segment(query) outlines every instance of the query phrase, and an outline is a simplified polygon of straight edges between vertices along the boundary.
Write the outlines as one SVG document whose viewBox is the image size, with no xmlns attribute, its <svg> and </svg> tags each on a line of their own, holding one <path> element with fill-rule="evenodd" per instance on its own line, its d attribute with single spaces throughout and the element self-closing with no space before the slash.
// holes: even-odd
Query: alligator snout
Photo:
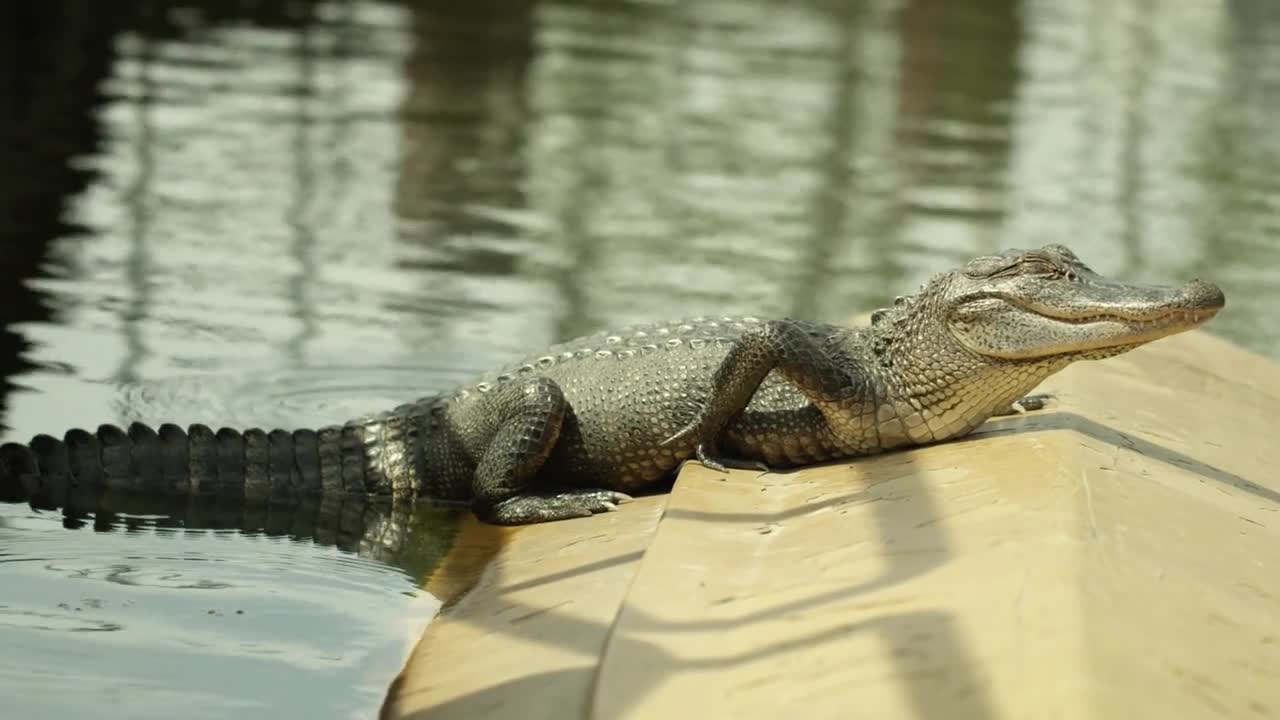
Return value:
<svg viewBox="0 0 1280 720">
<path fill-rule="evenodd" d="M 1219 310 L 1225 306 L 1225 296 L 1220 287 L 1213 283 L 1196 278 L 1189 282 L 1184 288 L 1182 295 L 1182 299 L 1189 308 L 1200 310 Z"/>
</svg>

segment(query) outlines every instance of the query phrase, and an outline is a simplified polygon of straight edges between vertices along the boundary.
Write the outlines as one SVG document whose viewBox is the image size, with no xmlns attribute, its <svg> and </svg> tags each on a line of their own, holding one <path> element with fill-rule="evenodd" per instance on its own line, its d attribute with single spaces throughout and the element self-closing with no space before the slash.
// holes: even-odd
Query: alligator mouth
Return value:
<svg viewBox="0 0 1280 720">
<path fill-rule="evenodd" d="M 1134 332 L 1172 328 L 1187 328 L 1199 325 L 1213 318 L 1225 305 L 1225 296 L 1217 285 L 1196 280 L 1181 287 L 1144 286 L 1102 282 L 1078 285 L 1077 305 L 1065 307 L 1031 301 L 1012 301 L 1027 310 L 1054 321 L 1076 326 L 1099 325 L 1123 326 Z"/>
<path fill-rule="evenodd" d="M 1146 286 L 1101 282 L 1082 283 L 1063 288 L 1042 301 L 1038 298 L 1000 293 L 987 294 L 964 303 L 954 311 L 952 333 L 970 349 L 987 356 L 1022 360 L 1103 352 L 1132 347 L 1196 328 L 1215 316 L 1225 305 L 1224 295 L 1217 286 L 1198 280 L 1181 287 Z"/>
<path fill-rule="evenodd" d="M 1136 329 L 1162 327 L 1170 324 L 1185 325 L 1199 325 L 1211 319 L 1220 311 L 1221 307 L 1198 309 L 1170 309 L 1160 313 L 1137 317 L 1107 313 L 1098 313 L 1080 316 L 1061 316 L 1046 314 L 1044 315 L 1057 321 L 1075 325 L 1083 325 L 1095 323 L 1113 323 L 1126 325 Z"/>
</svg>

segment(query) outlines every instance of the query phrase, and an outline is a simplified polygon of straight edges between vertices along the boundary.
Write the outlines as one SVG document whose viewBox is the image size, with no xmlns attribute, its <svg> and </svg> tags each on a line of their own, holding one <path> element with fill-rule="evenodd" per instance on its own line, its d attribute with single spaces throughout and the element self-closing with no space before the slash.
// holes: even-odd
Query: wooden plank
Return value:
<svg viewBox="0 0 1280 720">
<path fill-rule="evenodd" d="M 1280 486 L 1273 468 L 1280 464 L 1275 437 L 1280 398 L 1276 365 L 1199 332 L 1101 363 L 1079 364 L 1045 385 L 1061 399 L 1045 413 L 993 421 L 975 438 L 915 451 L 785 474 L 736 473 L 726 481 L 699 467 L 682 475 L 630 591 L 603 659 L 592 702 L 594 718 L 701 717 L 769 718 L 797 712 L 807 717 L 1260 717 L 1280 715 Z"/>
<path fill-rule="evenodd" d="M 448 598 L 462 589 L 456 577 L 473 586 L 460 600 L 446 606 L 427 628 L 406 667 L 389 692 L 382 717 L 445 720 L 452 718 L 570 718 L 586 716 L 589 691 L 608 633 L 665 504 L 666 496 L 651 496 L 624 505 L 625 512 L 613 512 L 586 519 L 502 529 L 472 521 L 458 539 L 458 552 L 470 556 L 434 581 L 439 597 Z M 471 568 L 489 551 L 475 548 L 493 548 L 492 559 L 473 578 Z"/>
</svg>

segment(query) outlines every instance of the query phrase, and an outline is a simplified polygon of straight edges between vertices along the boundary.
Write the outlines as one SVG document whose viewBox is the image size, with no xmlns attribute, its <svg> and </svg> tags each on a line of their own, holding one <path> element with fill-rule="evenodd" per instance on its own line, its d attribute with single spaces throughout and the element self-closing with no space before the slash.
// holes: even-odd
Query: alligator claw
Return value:
<svg viewBox="0 0 1280 720">
<path fill-rule="evenodd" d="M 754 470 L 767 472 L 770 468 L 763 461 L 735 458 L 722 455 L 713 443 L 704 442 L 698 444 L 695 451 L 698 461 L 709 469 L 724 473 L 731 468 L 735 469 Z"/>
<path fill-rule="evenodd" d="M 1048 401 L 1052 399 L 1052 395 L 1046 393 L 1042 394 L 1035 394 L 1026 396 L 1013 404 L 1016 407 L 1020 407 L 1022 412 L 1041 410 L 1047 406 Z"/>
<path fill-rule="evenodd" d="M 700 434 L 698 431 L 698 424 L 696 421 L 690 423 L 671 436 L 659 443 L 660 447 L 668 447 L 681 444 Z"/>
<path fill-rule="evenodd" d="M 695 454 L 700 463 L 712 470 L 723 473 L 727 472 L 729 468 L 764 471 L 768 471 L 769 467 L 763 461 L 740 459 L 722 455 L 716 443 L 711 441 L 700 441 L 695 446 Z M 666 447 L 675 446 L 689 441 L 700 434 L 697 422 L 687 425 L 671 437 L 661 442 L 659 446 Z"/>
<path fill-rule="evenodd" d="M 1007 409 L 994 413 L 994 416 L 1004 416 L 1020 414 L 1045 408 L 1053 396 L 1049 394 L 1044 393 L 1028 395 L 1016 401 Z"/>
</svg>

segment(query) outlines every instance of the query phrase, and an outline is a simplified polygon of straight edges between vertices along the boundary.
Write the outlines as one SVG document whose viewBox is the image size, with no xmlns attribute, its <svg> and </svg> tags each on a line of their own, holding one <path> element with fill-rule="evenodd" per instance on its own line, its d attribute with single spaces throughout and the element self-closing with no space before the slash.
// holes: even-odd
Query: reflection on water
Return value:
<svg viewBox="0 0 1280 720">
<path fill-rule="evenodd" d="M 1103 273 L 1156 282 L 1204 276 L 1224 285 L 1230 306 L 1209 328 L 1269 355 L 1280 356 L 1280 327 L 1269 318 L 1280 297 L 1280 147 L 1272 126 L 1280 106 L 1280 14 L 1272 0 L 1060 2 L 1045 0 L 722 1 L 678 3 L 531 0 L 485 3 L 355 0 L 324 2 L 169 0 L 108 4 L 66 1 L 24 5 L 0 31 L 0 99 L 10 111 L 0 117 L 0 262 L 12 280 L 0 292 L 0 368 L 5 438 L 133 419 L 272 427 L 325 424 L 443 387 L 512 354 L 606 324 L 706 313 L 790 315 L 837 321 L 906 290 L 961 258 L 1006 246 L 1066 241 Z M 6 694 L 72 711 L 112 692 L 135 703 L 129 716 L 168 714 L 177 688 L 193 687 L 215 709 L 301 697 L 333 707 L 358 707 L 366 695 L 324 678 L 325 668 L 352 667 L 362 648 L 400 643 L 408 582 L 420 582 L 452 540 L 447 518 L 415 519 L 445 528 L 415 566 L 405 554 L 242 532 L 177 530 L 154 518 L 146 532 L 52 532 L 62 520 L 9 506 L 0 517 L 0 582 L 23 593 L 0 599 L 0 641 L 21 645 L 29 662 L 0 676 Z M 59 644 L 35 628 L 119 628 Z M 273 685 L 260 659 L 308 657 L 282 663 L 297 672 Z M 216 597 L 213 616 L 191 615 L 191 593 Z M 104 678 L 69 693 L 59 672 Z"/>
<path fill-rule="evenodd" d="M 365 716 L 375 707 L 438 603 L 418 592 L 418 584 L 440 562 L 456 528 L 456 512 L 367 505 L 357 500 L 247 510 L 232 503 L 166 502 L 147 497 L 103 496 L 78 510 L 40 513 L 0 505 L 0 569 L 6 589 L 0 605 L 0 632 L 12 659 L 0 672 L 0 684 L 10 691 L 6 711 L 16 717 L 69 717 L 93 707 L 92 717 L 194 717 Z"/>
</svg>

